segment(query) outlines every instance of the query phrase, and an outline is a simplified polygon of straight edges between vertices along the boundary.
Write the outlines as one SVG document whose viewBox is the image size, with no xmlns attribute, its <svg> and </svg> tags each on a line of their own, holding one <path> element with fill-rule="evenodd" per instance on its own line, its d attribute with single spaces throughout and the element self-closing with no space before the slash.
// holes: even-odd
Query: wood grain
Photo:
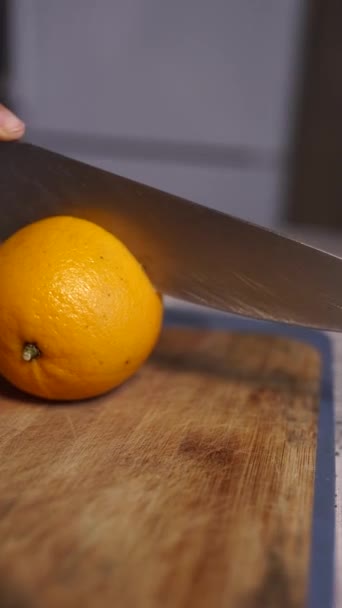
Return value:
<svg viewBox="0 0 342 608">
<path fill-rule="evenodd" d="M 286 608 L 299 608 L 305 605 L 309 561 L 315 458 L 320 361 L 318 353 L 307 345 L 275 337 L 192 330 L 166 330 L 152 359 L 130 383 L 101 399 L 75 405 L 49 405 L 24 398 L 6 385 L 1 385 L 0 422 L 0 608 L 110 607 L 127 608 Z"/>
</svg>

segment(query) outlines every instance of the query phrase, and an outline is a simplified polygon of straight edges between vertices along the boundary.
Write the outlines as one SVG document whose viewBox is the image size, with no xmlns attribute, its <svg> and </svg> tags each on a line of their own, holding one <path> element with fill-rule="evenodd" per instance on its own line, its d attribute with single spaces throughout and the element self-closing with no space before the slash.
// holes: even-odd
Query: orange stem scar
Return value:
<svg viewBox="0 0 342 608">
<path fill-rule="evenodd" d="M 30 343 L 26 343 L 24 346 L 22 353 L 22 359 L 27 362 L 29 362 L 37 358 L 41 355 L 41 353 L 39 349 L 36 344 Z"/>
</svg>

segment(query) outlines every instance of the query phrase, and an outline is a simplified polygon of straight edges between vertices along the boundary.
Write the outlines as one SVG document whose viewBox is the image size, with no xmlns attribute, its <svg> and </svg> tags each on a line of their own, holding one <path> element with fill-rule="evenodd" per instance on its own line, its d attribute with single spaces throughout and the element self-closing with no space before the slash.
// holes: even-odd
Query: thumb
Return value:
<svg viewBox="0 0 342 608">
<path fill-rule="evenodd" d="M 15 140 L 21 138 L 25 131 L 25 126 L 23 122 L 16 116 L 4 106 L 0 103 L 0 140 L 5 141 Z"/>
</svg>

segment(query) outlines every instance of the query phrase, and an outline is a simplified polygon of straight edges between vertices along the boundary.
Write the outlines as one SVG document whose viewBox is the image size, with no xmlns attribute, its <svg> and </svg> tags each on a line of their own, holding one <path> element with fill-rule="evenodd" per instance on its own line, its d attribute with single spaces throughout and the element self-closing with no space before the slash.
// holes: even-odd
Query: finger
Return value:
<svg viewBox="0 0 342 608">
<path fill-rule="evenodd" d="M 7 141 L 18 139 L 22 137 L 25 131 L 25 126 L 23 122 L 16 116 L 4 106 L 0 103 L 0 140 Z"/>
</svg>

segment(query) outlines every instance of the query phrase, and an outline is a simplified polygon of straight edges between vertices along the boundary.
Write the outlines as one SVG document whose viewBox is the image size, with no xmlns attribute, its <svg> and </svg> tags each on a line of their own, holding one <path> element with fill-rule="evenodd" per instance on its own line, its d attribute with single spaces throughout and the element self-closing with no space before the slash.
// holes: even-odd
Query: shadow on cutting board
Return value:
<svg viewBox="0 0 342 608">
<path fill-rule="evenodd" d="M 213 376 L 229 382 L 240 382 L 261 390 L 266 383 L 268 388 L 288 393 L 293 396 L 297 394 L 310 396 L 317 393 L 320 381 L 317 377 L 317 369 L 320 356 L 319 351 L 314 355 L 312 346 L 299 343 L 298 355 L 293 356 L 294 340 L 267 335 L 261 336 L 250 333 L 243 335 L 236 333 L 231 333 L 227 344 L 227 333 L 220 331 L 208 331 L 207 340 L 203 340 L 203 331 L 199 333 L 198 351 L 194 352 L 193 348 L 189 349 L 189 344 L 184 327 L 180 333 L 176 342 L 173 337 L 178 328 L 173 328 L 172 335 L 165 332 L 162 336 L 158 347 L 152 356 L 151 361 L 157 368 L 171 369 L 182 374 L 199 373 L 206 376 Z M 244 361 L 238 354 L 244 350 L 248 355 Z M 210 347 L 210 342 L 215 342 L 216 350 L 215 355 Z M 288 358 L 291 351 L 293 366 L 289 368 Z M 264 359 L 265 365 L 260 368 L 260 356 Z M 253 361 L 253 348 L 257 354 L 257 359 Z M 191 333 L 191 339 L 193 344 L 194 329 Z M 287 370 L 282 364 L 287 360 Z"/>
</svg>

